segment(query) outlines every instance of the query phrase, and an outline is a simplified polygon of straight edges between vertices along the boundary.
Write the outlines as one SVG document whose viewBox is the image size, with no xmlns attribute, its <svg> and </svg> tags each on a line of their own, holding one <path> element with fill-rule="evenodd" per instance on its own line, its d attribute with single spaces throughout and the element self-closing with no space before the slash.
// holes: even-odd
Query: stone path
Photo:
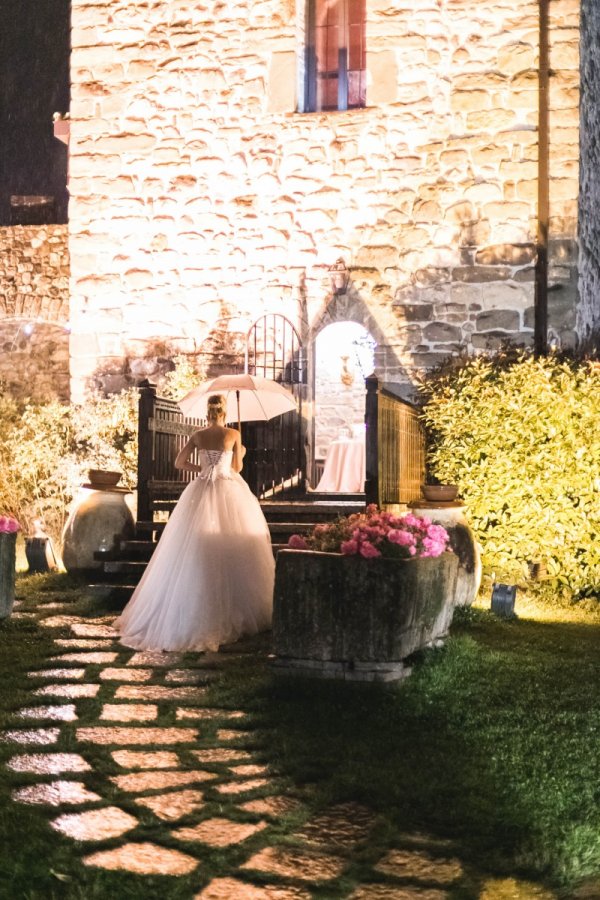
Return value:
<svg viewBox="0 0 600 900">
<path fill-rule="evenodd" d="M 341 804 L 312 815 L 300 796 L 292 796 L 261 747 L 260 735 L 249 729 L 246 712 L 207 706 L 207 687 L 244 648 L 242 643 L 229 652 L 180 656 L 176 654 L 135 652 L 119 645 L 109 617 L 94 620 L 62 614 L 54 603 L 52 610 L 39 608 L 39 624 L 56 632 L 54 656 L 27 674 L 31 684 L 31 700 L 14 715 L 14 725 L 0 734 L 0 739 L 15 746 L 7 765 L 15 783 L 12 802 L 40 806 L 48 819 L 48 827 L 66 836 L 86 867 L 134 873 L 142 880 L 149 875 L 193 875 L 196 885 L 189 900 L 303 900 L 318 895 L 363 900 L 432 900 L 471 896 L 489 900 L 552 900 L 553 895 L 531 884 L 472 876 L 450 846 L 425 835 L 407 835 L 361 867 L 361 884 L 351 869 L 378 823 L 372 811 L 355 803 Z M 213 879 L 205 874 L 216 851 L 231 853 L 229 871 Z M 91 762 L 100 752 L 107 761 L 103 792 Z M 97 719 L 80 724 L 79 704 L 97 703 Z M 70 752 L 53 749 L 66 736 Z M 479 885 L 475 893 L 464 892 L 471 882 Z"/>
</svg>

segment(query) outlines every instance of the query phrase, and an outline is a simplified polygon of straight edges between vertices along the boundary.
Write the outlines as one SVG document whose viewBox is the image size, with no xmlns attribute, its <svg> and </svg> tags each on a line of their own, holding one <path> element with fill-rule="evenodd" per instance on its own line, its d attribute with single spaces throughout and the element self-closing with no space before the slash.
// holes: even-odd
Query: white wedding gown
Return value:
<svg viewBox="0 0 600 900">
<path fill-rule="evenodd" d="M 240 475 L 232 471 L 232 450 L 200 450 L 201 473 L 186 487 L 167 524 L 143 576 L 122 614 L 115 622 L 123 644 L 138 649 L 173 650 L 216 650 L 222 644 L 233 642 L 243 635 L 251 635 L 268 628 L 271 622 L 274 573 L 274 561 L 268 527 L 258 501 Z"/>
</svg>

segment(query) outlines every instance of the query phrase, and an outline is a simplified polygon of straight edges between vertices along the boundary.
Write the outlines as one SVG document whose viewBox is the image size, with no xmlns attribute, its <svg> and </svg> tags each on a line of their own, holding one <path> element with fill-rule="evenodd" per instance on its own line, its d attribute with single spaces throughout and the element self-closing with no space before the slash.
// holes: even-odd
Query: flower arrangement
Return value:
<svg viewBox="0 0 600 900">
<path fill-rule="evenodd" d="M 448 549 L 449 536 L 445 528 L 424 517 L 420 517 L 410 514 L 399 516 L 381 510 L 373 504 L 368 506 L 365 512 L 338 518 L 332 523 L 316 525 L 310 534 L 303 536 L 296 533 L 289 538 L 288 545 L 290 549 L 312 550 L 360 556 L 367 559 L 381 557 L 400 559 L 407 559 L 439 556 Z"/>
<path fill-rule="evenodd" d="M 0 516 L 0 533 L 15 533 L 19 531 L 21 527 L 18 521 L 14 518 L 10 516 Z"/>
</svg>

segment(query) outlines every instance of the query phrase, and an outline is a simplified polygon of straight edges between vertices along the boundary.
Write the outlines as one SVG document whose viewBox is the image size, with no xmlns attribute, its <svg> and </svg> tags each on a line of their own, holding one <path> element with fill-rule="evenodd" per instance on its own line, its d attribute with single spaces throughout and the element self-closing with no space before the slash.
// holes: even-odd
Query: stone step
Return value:
<svg viewBox="0 0 600 900">
<path fill-rule="evenodd" d="M 148 561 L 153 553 L 156 546 L 156 541 L 146 540 L 128 540 L 121 543 L 119 558 L 122 559 Z"/>
<path fill-rule="evenodd" d="M 134 586 L 129 584 L 105 583 L 91 583 L 87 587 L 88 595 L 104 607 L 110 610 L 120 611 L 124 608 L 134 590 Z"/>
</svg>

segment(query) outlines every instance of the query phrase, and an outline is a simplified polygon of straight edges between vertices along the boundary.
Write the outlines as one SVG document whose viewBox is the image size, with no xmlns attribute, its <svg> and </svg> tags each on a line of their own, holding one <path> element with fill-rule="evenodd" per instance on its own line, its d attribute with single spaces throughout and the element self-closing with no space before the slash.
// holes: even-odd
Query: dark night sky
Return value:
<svg viewBox="0 0 600 900">
<path fill-rule="evenodd" d="M 0 62 L 1 96 L 0 119 L 0 224 L 10 224 L 10 194 L 48 194 L 56 197 L 56 222 L 67 221 L 67 196 L 66 189 L 67 147 L 53 137 L 52 116 L 55 111 L 68 112 L 69 102 L 70 0 L 0 0 Z"/>
</svg>

